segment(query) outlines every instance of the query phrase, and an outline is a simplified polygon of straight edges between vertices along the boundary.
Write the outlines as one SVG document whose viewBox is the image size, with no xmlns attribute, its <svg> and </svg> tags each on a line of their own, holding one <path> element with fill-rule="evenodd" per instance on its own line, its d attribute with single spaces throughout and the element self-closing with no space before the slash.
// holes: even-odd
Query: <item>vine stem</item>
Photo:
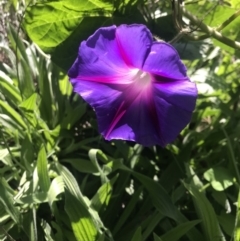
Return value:
<svg viewBox="0 0 240 241">
<path fill-rule="evenodd" d="M 229 159 L 233 162 L 232 163 L 236 176 L 236 179 L 239 186 L 240 184 L 240 177 L 239 168 L 237 164 L 237 161 L 235 157 L 231 142 L 227 133 L 225 129 L 222 127 L 223 132 L 226 138 L 227 144 L 229 150 L 230 156 L 231 158 Z"/>
<path fill-rule="evenodd" d="M 186 9 L 182 8 L 182 13 L 190 20 L 200 29 L 210 37 L 212 37 L 225 44 L 235 49 L 236 49 L 240 50 L 240 42 L 235 41 L 230 39 L 223 35 L 216 29 L 210 27 L 201 21 L 201 20 L 194 16 L 189 12 Z M 223 23 L 220 27 L 223 25 L 223 27 L 224 27 L 231 22 L 228 21 L 230 21 L 229 19 Z M 236 18 L 235 16 L 234 20 Z M 233 21 L 232 19 L 231 21 Z"/>
<path fill-rule="evenodd" d="M 240 16 L 240 9 L 237 11 L 225 21 L 215 30 L 220 31 L 228 25 L 238 17 Z"/>
<path fill-rule="evenodd" d="M 172 40 L 167 43 L 172 44 L 173 44 L 177 42 L 185 35 L 187 35 L 185 33 L 181 32 L 179 32 Z"/>
</svg>

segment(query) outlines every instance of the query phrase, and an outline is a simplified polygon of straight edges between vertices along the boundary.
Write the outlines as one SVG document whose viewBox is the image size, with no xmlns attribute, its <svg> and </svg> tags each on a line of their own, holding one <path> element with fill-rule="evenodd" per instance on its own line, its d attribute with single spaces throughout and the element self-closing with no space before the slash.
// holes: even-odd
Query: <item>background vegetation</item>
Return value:
<svg viewBox="0 0 240 241">
<path fill-rule="evenodd" d="M 179 1 L 123 0 L 57 0 L 47 1 L 1 0 L 0 5 L 1 14 L 0 19 L 0 240 L 49 241 L 176 241 L 240 241 L 240 198 L 239 194 L 240 176 L 239 172 L 240 134 L 240 62 L 239 58 L 240 42 L 240 4 L 238 0 L 216 0 L 186 1 L 184 6 Z M 163 149 L 158 146 L 147 148 L 131 142 L 116 141 L 108 142 L 99 137 L 94 111 L 77 95 L 73 94 L 66 73 L 76 57 L 79 43 L 95 31 L 99 27 L 123 23 L 145 23 L 156 37 L 172 42 L 187 66 L 190 78 L 197 83 L 199 94 L 197 106 L 190 124 L 182 132 L 176 141 Z"/>
</svg>

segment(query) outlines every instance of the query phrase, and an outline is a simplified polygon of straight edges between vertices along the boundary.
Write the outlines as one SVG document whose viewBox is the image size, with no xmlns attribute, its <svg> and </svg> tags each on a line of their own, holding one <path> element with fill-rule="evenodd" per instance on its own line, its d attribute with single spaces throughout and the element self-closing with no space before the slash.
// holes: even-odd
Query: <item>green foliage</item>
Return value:
<svg viewBox="0 0 240 241">
<path fill-rule="evenodd" d="M 23 25 L 30 38 L 44 50 L 49 53 L 50 53 L 55 63 L 56 63 L 66 71 L 67 71 L 73 61 L 74 61 L 80 42 L 88 38 L 98 27 L 107 26 L 115 24 L 132 23 L 137 22 L 146 23 L 138 7 L 138 4 L 143 4 L 144 0 L 131 1 L 107 0 L 87 0 L 83 1 L 73 0 L 63 0 L 61 1 L 40 2 L 29 6 L 26 11 Z"/>
<path fill-rule="evenodd" d="M 46 48 L 50 48 L 55 47 L 61 43 L 80 25 L 83 20 L 85 16 L 93 17 L 100 16 L 106 16 L 110 17 L 113 6 L 110 4 L 95 0 L 96 1 L 73 1 L 66 0 L 62 1 L 53 1 L 45 3 L 37 3 L 27 9 L 26 16 L 24 19 L 27 32 L 28 32 L 32 40 L 38 44 L 42 47 Z"/>
<path fill-rule="evenodd" d="M 229 187 L 229 186 L 233 185 L 233 181 L 234 177 L 228 170 L 222 167 L 214 167 L 216 168 L 211 168 L 204 173 L 204 178 L 211 183 L 212 187 L 216 190 L 218 191 L 222 191 Z"/>
<path fill-rule="evenodd" d="M 19 35 L 14 27 L 8 26 L 8 45 L 0 42 L 0 54 L 4 54 L 5 60 L 0 62 L 0 240 L 95 241 L 195 241 L 240 240 L 239 151 L 239 137 L 240 125 L 239 98 L 240 94 L 239 81 L 240 70 L 237 50 L 214 40 L 200 40 L 196 42 L 189 42 L 189 34 L 174 45 L 185 60 L 191 79 L 197 83 L 199 91 L 198 103 L 191 122 L 175 142 L 163 149 L 159 147 L 145 148 L 137 144 L 120 141 L 106 142 L 98 134 L 94 111 L 78 96 L 72 93 L 72 88 L 66 75 L 67 70 L 74 60 L 80 42 L 88 37 L 100 26 L 135 22 L 147 24 L 156 36 L 168 41 L 176 35 L 177 31 L 172 20 L 173 15 L 170 1 L 146 1 L 96 0 L 80 1 L 61 0 L 51 1 L 27 2 L 23 25 L 32 43 Z M 238 1 L 186 1 L 186 8 L 209 26 L 217 28 L 240 8 Z M 222 29 L 222 33 L 232 40 L 239 40 L 239 16 Z M 8 9 L 13 5 L 16 10 L 23 5 L 23 1 L 12 1 L 8 3 Z M 199 37 L 198 33 L 193 32 L 193 37 Z M 156 10 L 162 10 L 158 16 Z"/>
<path fill-rule="evenodd" d="M 240 18 L 237 18 L 225 25 L 222 23 L 224 23 L 230 19 L 230 18 L 236 14 L 239 7 L 234 1 L 229 1 L 229 4 L 227 1 L 222 4 L 220 4 L 216 1 L 212 1 L 205 0 L 201 1 L 200 1 L 196 4 L 190 4 L 186 7 L 191 11 L 191 13 L 199 17 L 202 21 L 210 26 L 215 27 L 219 29 L 221 28 L 223 30 L 222 33 L 228 37 L 232 38 L 231 39 L 239 41 L 240 39 L 240 29 L 239 31 Z M 234 49 L 230 48 L 224 44 L 218 41 L 214 40 L 216 45 L 220 46 L 220 47 L 229 51 L 234 54 Z"/>
</svg>

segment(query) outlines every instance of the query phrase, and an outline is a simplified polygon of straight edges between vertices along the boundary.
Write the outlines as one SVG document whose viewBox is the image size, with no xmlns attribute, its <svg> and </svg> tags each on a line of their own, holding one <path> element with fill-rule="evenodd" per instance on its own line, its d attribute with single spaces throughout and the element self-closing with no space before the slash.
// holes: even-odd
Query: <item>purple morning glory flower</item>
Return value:
<svg viewBox="0 0 240 241">
<path fill-rule="evenodd" d="M 155 42 L 149 30 L 143 25 L 134 24 L 99 28 L 96 32 L 80 45 L 78 56 L 68 73 L 75 92 L 81 95 L 81 97 L 93 107 L 96 113 L 100 132 L 106 140 L 117 139 L 135 141 L 145 146 L 149 146 L 157 144 L 164 146 L 174 140 L 180 132 L 189 122 L 194 109 L 197 96 L 197 92 L 195 84 L 191 82 L 187 76 L 185 66 L 181 61 L 177 52 L 172 46 L 164 42 Z"/>
</svg>

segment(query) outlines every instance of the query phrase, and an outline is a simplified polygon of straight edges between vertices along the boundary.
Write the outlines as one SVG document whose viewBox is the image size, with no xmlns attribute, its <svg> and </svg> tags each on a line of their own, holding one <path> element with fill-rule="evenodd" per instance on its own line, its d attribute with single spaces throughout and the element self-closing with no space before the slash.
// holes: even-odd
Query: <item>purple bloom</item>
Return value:
<svg viewBox="0 0 240 241">
<path fill-rule="evenodd" d="M 197 92 L 195 84 L 190 81 L 186 74 L 186 69 L 175 49 L 170 45 L 164 42 L 155 42 L 149 30 L 143 25 L 133 24 L 135 25 L 122 25 L 118 27 L 114 26 L 100 28 L 91 36 L 87 40 L 82 42 L 79 48 L 78 57 L 68 73 L 75 92 L 76 92 L 95 109 L 98 121 L 99 130 L 106 140 L 118 139 L 135 141 L 145 146 L 149 146 L 157 144 L 164 146 L 174 140 L 182 129 L 189 123 L 192 113 L 194 109 L 197 96 Z"/>
</svg>

